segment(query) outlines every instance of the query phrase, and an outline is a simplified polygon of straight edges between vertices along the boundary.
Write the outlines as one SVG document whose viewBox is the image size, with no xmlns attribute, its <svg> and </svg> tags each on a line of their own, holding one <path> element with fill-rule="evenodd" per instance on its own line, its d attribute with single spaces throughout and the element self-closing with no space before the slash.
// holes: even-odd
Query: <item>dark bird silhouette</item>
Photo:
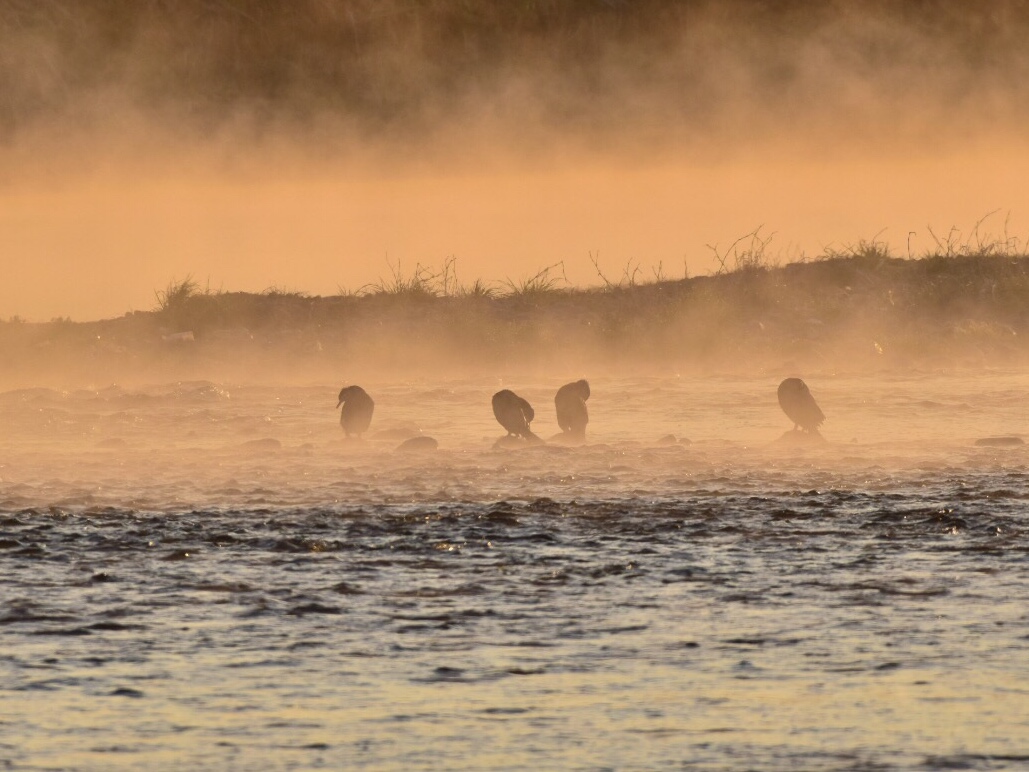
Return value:
<svg viewBox="0 0 1029 772">
<path fill-rule="evenodd" d="M 557 421 L 562 431 L 576 439 L 585 440 L 585 433 L 589 418 L 586 403 L 590 396 L 590 388 L 588 382 L 584 379 L 562 386 L 556 393 L 555 402 Z"/>
<path fill-rule="evenodd" d="M 354 433 L 359 437 L 370 425 L 374 408 L 374 403 L 371 397 L 359 386 L 354 385 L 345 387 L 340 391 L 337 408 L 342 407 L 340 421 L 342 427 L 347 437 Z"/>
<path fill-rule="evenodd" d="M 530 429 L 529 425 L 534 418 L 534 410 L 528 402 L 510 390 L 504 389 L 493 395 L 492 402 L 493 412 L 498 421 L 510 435 L 516 436 L 535 441 L 539 439 Z"/>
<path fill-rule="evenodd" d="M 806 384 L 800 378 L 786 378 L 780 385 L 778 389 L 778 401 L 784 412 L 794 423 L 794 431 L 801 429 L 809 433 L 819 435 L 818 427 L 826 418 L 815 401 Z"/>
</svg>

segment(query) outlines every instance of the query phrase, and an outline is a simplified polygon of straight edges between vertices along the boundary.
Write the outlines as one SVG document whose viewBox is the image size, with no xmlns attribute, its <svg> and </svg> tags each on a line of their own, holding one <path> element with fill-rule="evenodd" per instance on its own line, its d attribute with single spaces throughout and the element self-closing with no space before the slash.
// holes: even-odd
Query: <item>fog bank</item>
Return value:
<svg viewBox="0 0 1029 772">
<path fill-rule="evenodd" d="M 377 281 L 397 265 L 436 264 L 453 255 L 465 279 L 515 280 L 557 263 L 574 286 L 600 282 L 590 256 L 610 275 L 632 266 L 671 277 L 712 271 L 715 251 L 762 224 L 784 259 L 884 233 L 894 245 L 918 253 L 935 246 L 927 229 L 969 228 L 983 214 L 1001 208 L 1020 234 L 1029 204 L 1022 185 L 1029 161 L 1022 135 L 1029 13 L 1024 2 L 821 3 L 777 2 L 435 2 L 210 2 L 66 3 L 11 0 L 0 5 L 0 243 L 10 274 L 0 291 L 0 317 L 96 319 L 154 306 L 153 290 L 188 274 L 217 289 L 259 291 L 273 286 L 324 295 Z"/>
</svg>

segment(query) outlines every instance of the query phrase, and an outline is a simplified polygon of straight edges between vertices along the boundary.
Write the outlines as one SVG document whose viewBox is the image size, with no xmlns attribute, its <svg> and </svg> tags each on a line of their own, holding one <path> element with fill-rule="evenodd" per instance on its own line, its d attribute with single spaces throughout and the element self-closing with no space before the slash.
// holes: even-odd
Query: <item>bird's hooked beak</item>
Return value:
<svg viewBox="0 0 1029 772">
<path fill-rule="evenodd" d="M 337 404 L 336 408 L 339 409 L 342 405 L 344 401 L 344 400 L 341 399 Z"/>
</svg>

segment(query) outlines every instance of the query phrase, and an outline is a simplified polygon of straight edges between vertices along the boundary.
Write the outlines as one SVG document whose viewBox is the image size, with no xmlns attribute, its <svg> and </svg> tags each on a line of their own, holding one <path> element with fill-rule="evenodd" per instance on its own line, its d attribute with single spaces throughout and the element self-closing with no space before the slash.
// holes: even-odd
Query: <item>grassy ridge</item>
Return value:
<svg viewBox="0 0 1029 772">
<path fill-rule="evenodd" d="M 283 378 L 328 374 L 355 379 L 368 372 L 425 375 L 440 371 L 472 373 L 638 371 L 676 372 L 849 371 L 869 368 L 908 369 L 943 366 L 1002 366 L 1029 362 L 1029 255 L 988 249 L 899 260 L 877 243 L 847 253 L 776 267 L 746 254 L 736 256 L 736 266 L 717 275 L 640 283 L 628 270 L 622 282 L 595 289 L 565 288 L 547 270 L 530 280 L 496 287 L 477 282 L 469 288 L 427 272 L 327 298 L 274 290 L 263 293 L 205 292 L 188 280 L 159 291 L 156 309 L 98 322 L 0 323 L 0 351 L 7 380 L 86 378 L 92 382 L 170 377 Z"/>
</svg>

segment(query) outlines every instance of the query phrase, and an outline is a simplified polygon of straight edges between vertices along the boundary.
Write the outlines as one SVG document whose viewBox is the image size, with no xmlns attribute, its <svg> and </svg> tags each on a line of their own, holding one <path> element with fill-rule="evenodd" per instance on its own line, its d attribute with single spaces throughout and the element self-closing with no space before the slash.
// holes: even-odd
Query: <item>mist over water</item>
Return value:
<svg viewBox="0 0 1029 772">
<path fill-rule="evenodd" d="M 377 405 L 365 440 L 344 442 L 333 408 L 337 383 L 279 386 L 191 382 L 89 391 L 18 390 L 0 394 L 0 516 L 4 590 L 0 615 L 6 677 L 0 717 L 4 757 L 19 768 L 130 769 L 142 766 L 407 768 L 656 767 L 811 769 L 1008 769 L 1024 763 L 1029 715 L 1022 679 L 1029 635 L 1025 447 L 976 447 L 975 437 L 1023 431 L 1025 374 L 995 370 L 987 380 L 967 375 L 807 378 L 827 417 L 824 444 L 782 442 L 790 423 L 775 403 L 775 379 L 713 378 L 593 378 L 587 446 L 498 451 L 488 398 L 500 386 L 514 388 L 537 407 L 533 429 L 545 438 L 557 431 L 551 401 L 560 379 L 479 379 L 365 383 Z M 440 450 L 424 455 L 397 452 L 400 437 L 419 430 L 440 440 Z"/>
<path fill-rule="evenodd" d="M 159 311 L 92 324 L 0 324 L 0 764 L 22 769 L 595 769 L 1015 769 L 1029 762 L 1027 453 L 1023 234 L 1026 214 L 1025 3 L 1007 2 L 567 2 L 78 2 L 0 1 L 0 318 L 88 320 L 152 308 L 187 275 L 220 296 L 193 292 Z M 899 257 L 986 243 L 966 260 L 891 264 L 880 251 L 792 271 L 739 271 L 720 282 L 632 287 L 636 292 L 475 295 L 359 292 L 418 265 L 456 265 L 457 281 L 524 279 L 549 266 L 564 288 L 712 272 L 735 239 L 762 225 L 782 262 L 881 237 Z M 534 432 L 555 435 L 554 392 L 582 376 L 591 382 L 587 443 L 500 449 L 490 396 L 511 388 L 535 406 Z M 798 440 L 775 398 L 781 378 L 802 375 L 825 414 L 824 443 Z M 364 439 L 346 441 L 333 405 L 343 384 L 366 387 L 377 407 Z M 400 452 L 411 435 L 437 439 L 437 452 Z"/>
</svg>

